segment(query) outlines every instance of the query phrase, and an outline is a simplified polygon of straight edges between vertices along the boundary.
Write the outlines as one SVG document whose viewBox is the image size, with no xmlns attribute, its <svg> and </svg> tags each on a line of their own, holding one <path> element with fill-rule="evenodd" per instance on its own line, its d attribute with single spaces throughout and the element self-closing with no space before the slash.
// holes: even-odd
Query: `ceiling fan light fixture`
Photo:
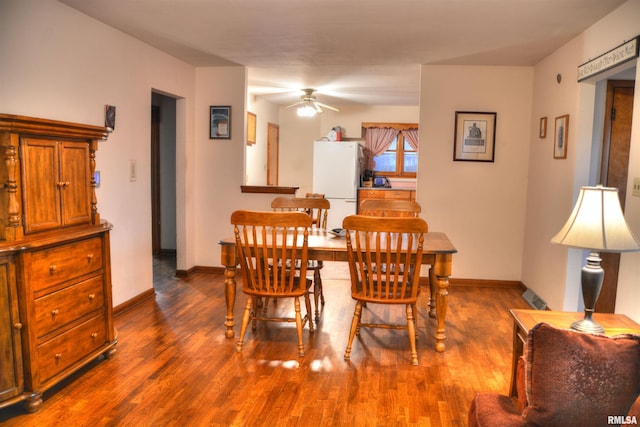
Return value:
<svg viewBox="0 0 640 427">
<path fill-rule="evenodd" d="M 338 108 L 325 104 L 318 102 L 315 96 L 313 96 L 314 89 L 303 89 L 305 94 L 301 96 L 300 101 L 287 106 L 284 108 L 289 108 L 293 107 L 298 106 L 297 113 L 298 117 L 313 117 L 317 114 L 324 113 L 323 107 L 334 111 L 339 112 Z"/>
<path fill-rule="evenodd" d="M 300 117 L 313 117 L 315 116 L 317 112 L 315 108 L 314 107 L 307 104 L 303 105 L 301 105 L 297 110 L 297 115 Z"/>
</svg>

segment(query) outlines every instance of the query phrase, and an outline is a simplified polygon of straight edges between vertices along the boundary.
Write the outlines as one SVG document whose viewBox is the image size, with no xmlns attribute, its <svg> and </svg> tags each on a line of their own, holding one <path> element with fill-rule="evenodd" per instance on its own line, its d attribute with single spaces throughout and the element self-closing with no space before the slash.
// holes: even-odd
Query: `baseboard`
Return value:
<svg viewBox="0 0 640 427">
<path fill-rule="evenodd" d="M 199 266 L 195 266 L 187 270 L 176 270 L 176 277 L 184 278 L 188 278 L 192 274 L 198 273 L 213 274 L 224 274 L 225 267 L 215 267 Z"/>
<path fill-rule="evenodd" d="M 449 285 L 453 287 L 462 287 L 466 286 L 471 287 L 511 288 L 520 289 L 523 293 L 528 288 L 520 281 L 491 280 L 481 279 L 472 279 L 450 278 Z M 114 307 L 113 312 L 116 317 L 142 303 L 155 297 L 155 290 L 152 288 Z M 187 278 L 191 275 L 196 273 L 213 274 L 224 274 L 224 267 L 195 266 L 187 270 L 176 270 L 176 277 Z M 429 286 L 429 279 L 425 277 L 420 279 L 420 284 L 424 286 Z"/>
<path fill-rule="evenodd" d="M 459 286 L 461 287 L 466 286 L 481 287 L 504 288 L 514 288 L 523 291 L 527 289 L 523 282 L 519 281 L 496 280 L 478 279 L 471 279 L 453 278 L 449 279 L 450 286 Z"/>
<path fill-rule="evenodd" d="M 480 279 L 449 278 L 449 285 L 454 286 L 492 287 L 497 288 L 515 288 L 524 292 L 527 288 L 521 281 L 493 280 Z M 218 274 L 224 274 L 224 267 L 195 266 L 187 270 L 176 270 L 176 277 L 186 278 L 195 273 Z M 429 279 L 426 277 L 420 277 L 420 284 L 423 286 L 429 286 Z"/>
<path fill-rule="evenodd" d="M 144 302 L 155 297 L 155 290 L 152 288 L 114 307 L 113 311 L 114 317 L 116 317 L 131 309 Z"/>
</svg>

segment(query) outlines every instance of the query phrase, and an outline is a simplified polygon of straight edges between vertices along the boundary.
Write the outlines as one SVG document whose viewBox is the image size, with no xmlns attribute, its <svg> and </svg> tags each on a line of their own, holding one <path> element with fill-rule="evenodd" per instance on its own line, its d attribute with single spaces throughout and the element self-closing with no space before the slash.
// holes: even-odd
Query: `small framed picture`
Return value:
<svg viewBox="0 0 640 427">
<path fill-rule="evenodd" d="M 546 116 L 540 118 L 539 137 L 541 139 L 545 139 L 547 134 L 547 118 Z"/>
<path fill-rule="evenodd" d="M 210 139 L 230 139 L 231 135 L 231 106 L 210 106 Z"/>
<path fill-rule="evenodd" d="M 495 144 L 496 112 L 455 112 L 455 118 L 454 141 L 454 161 L 463 161 L 494 162 Z"/>
<path fill-rule="evenodd" d="M 256 143 L 256 114 L 249 112 L 247 112 L 247 145 L 252 145 Z"/>
<path fill-rule="evenodd" d="M 555 121 L 554 142 L 554 159 L 566 159 L 567 155 L 568 132 L 569 122 L 569 115 L 564 115 L 556 117 Z"/>
</svg>

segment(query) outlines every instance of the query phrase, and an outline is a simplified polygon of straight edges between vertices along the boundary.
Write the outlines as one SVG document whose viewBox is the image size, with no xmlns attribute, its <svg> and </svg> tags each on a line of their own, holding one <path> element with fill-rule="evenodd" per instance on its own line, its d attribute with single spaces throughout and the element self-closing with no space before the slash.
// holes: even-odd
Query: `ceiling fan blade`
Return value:
<svg viewBox="0 0 640 427">
<path fill-rule="evenodd" d="M 324 112 L 323 111 L 321 107 L 321 104 L 315 101 L 313 102 L 313 106 L 317 112 L 318 113 L 320 114 Z"/>
<path fill-rule="evenodd" d="M 299 101 L 298 101 L 292 104 L 285 107 L 285 108 L 289 108 L 297 106 L 305 103 L 306 102 L 301 100 Z"/>
<path fill-rule="evenodd" d="M 336 112 L 339 112 L 339 109 L 335 107 L 325 104 L 318 102 L 316 102 L 316 104 L 322 107 L 332 110 Z"/>
</svg>

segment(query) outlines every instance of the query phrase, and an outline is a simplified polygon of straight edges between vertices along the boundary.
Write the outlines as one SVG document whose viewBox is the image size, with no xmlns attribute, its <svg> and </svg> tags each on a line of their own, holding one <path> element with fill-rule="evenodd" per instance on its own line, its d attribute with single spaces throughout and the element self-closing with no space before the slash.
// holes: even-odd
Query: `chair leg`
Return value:
<svg viewBox="0 0 640 427">
<path fill-rule="evenodd" d="M 359 329 L 360 320 L 362 308 L 362 302 L 358 301 L 357 300 L 356 304 L 353 317 L 351 324 L 348 341 L 344 356 L 344 360 L 350 360 L 350 355 L 352 347 L 352 342 L 357 330 Z"/>
<path fill-rule="evenodd" d="M 317 322 L 319 319 L 319 302 L 323 305 L 325 304 L 322 285 L 322 281 L 319 268 L 314 270 L 314 288 L 313 295 L 314 293 L 315 312 L 315 318 Z"/>
<path fill-rule="evenodd" d="M 417 309 L 415 304 L 412 304 L 411 307 L 412 313 L 414 320 L 414 327 L 416 331 L 415 337 L 416 341 L 417 343 L 419 339 L 419 337 L 417 323 L 417 318 L 418 320 L 417 313 Z"/>
<path fill-rule="evenodd" d="M 309 323 L 309 329 L 310 333 L 314 333 L 314 324 L 312 316 L 312 311 L 309 293 L 308 293 L 303 297 L 305 298 L 306 314 L 307 319 Z"/>
<path fill-rule="evenodd" d="M 411 304 L 407 304 L 406 306 L 407 326 L 410 344 L 411 352 L 412 365 L 416 366 L 419 365 L 416 347 L 416 329 L 415 320 L 413 314 L 413 308 Z"/>
<path fill-rule="evenodd" d="M 240 333 L 236 346 L 236 352 L 242 352 L 244 338 L 247 328 L 249 322 L 251 317 L 251 313 L 253 302 L 253 297 L 248 297 L 247 301 L 243 315 Z"/>
<path fill-rule="evenodd" d="M 317 282 L 319 285 L 321 304 L 325 306 L 325 299 L 323 291 L 323 286 L 320 271 L 322 267 L 321 261 L 319 261 L 319 264 L 317 270 L 316 268 L 317 278 Z"/>
<path fill-rule="evenodd" d="M 299 297 L 294 297 L 295 319 L 297 333 L 298 339 L 298 355 L 301 357 L 305 355 L 303 343 L 302 332 L 302 320 L 300 304 Z"/>
<path fill-rule="evenodd" d="M 257 324 L 256 315 L 261 299 L 262 298 L 253 297 L 252 300 L 253 305 L 253 309 L 252 311 L 254 315 L 250 317 L 252 317 L 252 330 L 256 331 Z M 266 315 L 266 308 L 265 310 L 265 317 Z"/>
</svg>

